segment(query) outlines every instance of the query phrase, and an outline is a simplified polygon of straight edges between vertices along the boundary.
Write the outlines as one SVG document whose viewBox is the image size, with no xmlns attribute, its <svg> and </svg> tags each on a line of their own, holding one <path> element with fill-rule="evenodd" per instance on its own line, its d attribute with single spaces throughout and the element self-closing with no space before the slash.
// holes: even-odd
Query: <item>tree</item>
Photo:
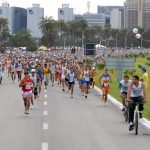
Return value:
<svg viewBox="0 0 150 150">
<path fill-rule="evenodd" d="M 39 25 L 42 31 L 43 35 L 42 39 L 41 40 L 42 44 L 43 44 L 49 47 L 53 45 L 55 43 L 57 31 L 56 30 L 56 21 L 51 17 L 43 17 L 42 16 L 41 21 Z"/>
<path fill-rule="evenodd" d="M 5 46 L 7 42 L 8 44 L 9 40 L 9 34 L 8 21 L 6 19 L 2 18 L 0 18 L 0 46 L 1 52 L 4 52 Z"/>
<path fill-rule="evenodd" d="M 33 46 L 35 51 L 36 49 L 36 44 L 34 40 L 32 38 L 29 30 L 24 29 L 22 30 L 15 35 L 13 36 L 11 36 L 10 41 L 11 46 L 14 47 L 26 47 L 28 51 L 29 50 L 33 50 Z"/>
</svg>

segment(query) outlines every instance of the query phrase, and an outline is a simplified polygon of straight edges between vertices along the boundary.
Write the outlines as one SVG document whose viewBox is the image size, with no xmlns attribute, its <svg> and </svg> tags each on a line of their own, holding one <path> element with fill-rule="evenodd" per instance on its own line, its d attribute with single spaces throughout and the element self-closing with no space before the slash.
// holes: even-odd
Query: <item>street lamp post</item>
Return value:
<svg viewBox="0 0 150 150">
<path fill-rule="evenodd" d="M 127 46 L 127 36 L 130 31 L 131 33 L 131 30 L 128 30 L 125 36 L 125 49 Z"/>
<path fill-rule="evenodd" d="M 143 34 L 150 31 L 150 30 L 146 30 L 148 31 L 144 31 L 141 35 L 141 49 L 143 46 Z"/>
<path fill-rule="evenodd" d="M 82 32 L 82 50 L 84 47 L 84 34 L 87 29 L 87 26 Z"/>
<path fill-rule="evenodd" d="M 116 35 L 116 50 L 118 46 L 118 34 L 121 32 L 118 31 Z"/>
<path fill-rule="evenodd" d="M 127 46 L 127 36 L 129 32 L 131 32 L 131 30 L 128 30 L 125 36 L 125 49 Z M 138 29 L 136 28 L 135 27 L 132 31 L 134 34 L 138 34 Z"/>
</svg>

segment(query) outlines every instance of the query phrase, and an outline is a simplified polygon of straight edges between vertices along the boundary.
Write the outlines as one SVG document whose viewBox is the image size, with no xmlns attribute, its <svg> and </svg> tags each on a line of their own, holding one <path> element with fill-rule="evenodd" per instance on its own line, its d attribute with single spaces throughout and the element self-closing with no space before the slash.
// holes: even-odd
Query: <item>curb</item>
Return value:
<svg viewBox="0 0 150 150">
<path fill-rule="evenodd" d="M 121 103 L 114 98 L 110 95 L 108 95 L 108 100 L 112 102 L 113 104 L 117 106 L 121 109 L 122 107 L 122 103 Z M 144 118 L 140 120 L 140 123 L 146 127 L 150 129 L 150 121 L 148 119 Z M 95 85 L 95 90 L 98 92 L 102 95 L 102 91 L 97 87 Z"/>
</svg>

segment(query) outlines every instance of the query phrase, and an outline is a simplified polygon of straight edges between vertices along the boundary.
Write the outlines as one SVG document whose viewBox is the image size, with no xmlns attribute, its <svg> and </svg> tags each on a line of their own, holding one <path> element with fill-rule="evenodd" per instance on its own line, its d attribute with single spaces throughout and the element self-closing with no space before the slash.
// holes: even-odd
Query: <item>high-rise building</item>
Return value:
<svg viewBox="0 0 150 150">
<path fill-rule="evenodd" d="M 41 8 L 39 4 L 33 4 L 31 8 L 27 8 L 27 28 L 30 32 L 31 30 L 31 34 L 33 38 L 41 38 L 42 36 L 42 32 L 40 28 L 40 25 L 39 25 L 41 21 L 42 17 L 44 17 L 44 8 Z"/>
<path fill-rule="evenodd" d="M 112 20 L 111 19 L 111 12 L 114 10 L 118 10 L 119 12 L 120 14 L 121 12 L 121 21 L 120 19 L 121 23 L 121 28 L 124 28 L 124 7 L 122 6 L 98 6 L 97 9 L 97 13 L 102 15 L 105 16 L 106 25 L 112 25 L 110 24 Z"/>
<path fill-rule="evenodd" d="M 104 14 L 109 16 L 111 11 L 114 9 L 123 9 L 123 6 L 97 6 L 97 13 L 100 14 Z"/>
<path fill-rule="evenodd" d="M 58 8 L 58 20 L 62 20 L 65 21 L 65 22 L 74 20 L 74 9 L 69 7 L 69 4 L 62 4 L 62 8 Z"/>
<path fill-rule="evenodd" d="M 121 19 L 122 15 L 120 10 L 118 9 L 113 9 L 110 14 L 110 22 L 111 28 L 116 29 L 121 29 L 122 27 L 122 26 L 121 23 L 122 25 Z"/>
<path fill-rule="evenodd" d="M 26 29 L 27 25 L 27 13 L 26 9 L 17 7 L 9 7 L 9 4 L 7 3 L 2 3 L 2 5 L 0 7 L 0 18 L 2 18 L 7 19 L 8 23 L 9 31 L 10 29 L 10 34 L 15 34 L 19 31 L 23 29 Z"/>
<path fill-rule="evenodd" d="M 27 27 L 27 10 L 23 8 L 15 7 L 11 7 L 12 13 L 12 33 L 15 34 L 20 31 L 20 30 L 28 28 Z"/>
<path fill-rule="evenodd" d="M 125 19 L 124 24 L 125 22 L 125 27 L 133 28 L 136 27 L 150 28 L 150 0 L 126 0 L 125 5 L 124 3 L 125 11 Z"/>
<path fill-rule="evenodd" d="M 86 13 L 87 14 L 83 14 L 83 19 L 87 21 L 85 22 L 87 22 L 89 26 L 95 26 L 95 25 L 104 27 L 106 22 L 105 17 L 105 16 L 100 14 Z"/>
</svg>

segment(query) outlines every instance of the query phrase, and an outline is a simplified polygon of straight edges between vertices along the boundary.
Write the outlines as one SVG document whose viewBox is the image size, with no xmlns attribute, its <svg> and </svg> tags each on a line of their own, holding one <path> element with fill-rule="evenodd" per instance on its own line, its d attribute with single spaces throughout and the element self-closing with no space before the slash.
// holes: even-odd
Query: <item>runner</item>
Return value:
<svg viewBox="0 0 150 150">
<path fill-rule="evenodd" d="M 16 67 L 18 78 L 18 82 L 21 81 L 22 76 L 22 72 L 23 70 L 21 60 L 20 60 L 16 63 Z"/>
<path fill-rule="evenodd" d="M 48 68 L 47 64 L 44 64 L 43 72 L 43 76 L 44 80 L 45 89 L 47 89 L 47 86 L 49 82 L 50 72 L 49 68 Z"/>
<path fill-rule="evenodd" d="M 53 62 L 50 68 L 51 78 L 52 86 L 54 86 L 55 80 L 55 64 Z"/>
<path fill-rule="evenodd" d="M 32 79 L 30 77 L 27 71 L 26 73 L 25 71 L 24 76 L 25 76 L 21 81 L 19 85 L 19 87 L 22 87 L 23 94 L 22 94 L 24 102 L 25 112 L 25 114 L 29 114 L 30 105 L 32 97 L 32 90 L 34 87 L 34 83 Z"/>
<path fill-rule="evenodd" d="M 11 69 L 10 67 L 11 73 L 11 78 L 13 82 L 15 81 L 16 77 L 16 72 L 15 63 L 13 61 L 11 64 Z"/>
<path fill-rule="evenodd" d="M 35 100 L 38 98 L 38 92 L 39 94 L 38 89 L 38 81 L 40 81 L 40 78 L 36 73 L 35 69 L 32 69 L 31 72 L 30 78 L 33 80 L 34 84 L 33 92 L 34 98 L 34 99 L 33 101 L 33 97 L 32 96 L 31 102 L 32 104 L 31 109 L 35 108 L 34 107 L 34 101 Z"/>
<path fill-rule="evenodd" d="M 43 72 L 42 65 L 40 64 L 37 65 L 37 71 L 36 69 L 37 74 L 39 77 L 38 85 L 39 87 L 38 86 L 39 92 L 39 96 L 41 94 L 41 90 L 43 77 Z"/>
<path fill-rule="evenodd" d="M 93 67 L 92 67 L 90 75 L 90 80 L 92 88 L 94 88 L 96 80 L 95 78 L 96 74 L 96 69 Z"/>
<path fill-rule="evenodd" d="M 11 59 L 8 57 L 7 61 L 7 65 L 8 77 L 10 76 L 11 72 Z"/>
<path fill-rule="evenodd" d="M 63 90 L 62 88 L 62 90 L 65 91 L 65 79 L 67 72 L 67 70 L 65 65 L 64 63 L 62 67 L 62 71 L 61 80 Z"/>
<path fill-rule="evenodd" d="M 105 104 L 107 102 L 107 98 L 110 88 L 110 82 L 112 82 L 111 79 L 111 77 L 108 72 L 108 69 L 105 69 L 105 73 L 101 76 L 100 77 L 99 81 L 101 85 L 101 89 L 103 93 L 102 94 L 102 100 Z"/>
<path fill-rule="evenodd" d="M 87 67 L 86 67 L 83 73 L 84 84 L 83 84 L 85 96 L 86 99 L 87 97 L 90 84 L 90 72 Z"/>
<path fill-rule="evenodd" d="M 73 98 L 73 94 L 75 82 L 75 74 L 72 69 L 71 71 L 70 69 L 70 72 L 68 76 L 68 87 L 69 89 L 67 90 L 71 91 L 71 98 Z"/>
</svg>

